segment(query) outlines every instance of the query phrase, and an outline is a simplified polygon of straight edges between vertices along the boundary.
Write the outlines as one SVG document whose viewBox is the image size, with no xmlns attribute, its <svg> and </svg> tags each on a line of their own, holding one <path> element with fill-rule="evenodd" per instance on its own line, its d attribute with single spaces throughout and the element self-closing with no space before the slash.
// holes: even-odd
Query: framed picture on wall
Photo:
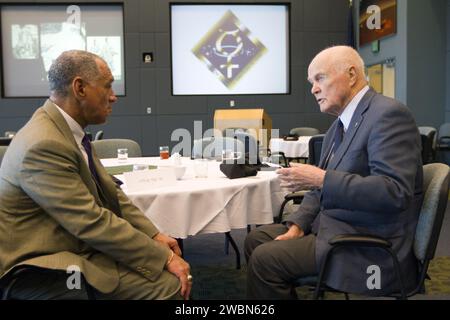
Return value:
<svg viewBox="0 0 450 320">
<path fill-rule="evenodd" d="M 359 15 L 359 42 L 360 46 L 364 45 L 396 33 L 397 23 L 397 0 L 360 0 Z"/>
</svg>

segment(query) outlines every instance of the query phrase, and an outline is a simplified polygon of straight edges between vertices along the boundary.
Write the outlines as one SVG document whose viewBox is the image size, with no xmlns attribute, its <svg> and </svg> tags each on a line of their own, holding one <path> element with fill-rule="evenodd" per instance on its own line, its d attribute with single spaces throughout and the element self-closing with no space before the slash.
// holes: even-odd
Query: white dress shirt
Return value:
<svg viewBox="0 0 450 320">
<path fill-rule="evenodd" d="M 66 112 L 53 102 L 54 104 L 60 112 L 66 121 L 68 125 L 71 130 L 75 140 L 81 152 L 82 153 L 87 165 L 89 166 L 88 157 L 86 151 L 82 145 L 82 140 L 85 134 L 85 133 L 82 127 L 69 115 Z"/>
<path fill-rule="evenodd" d="M 369 89 L 369 85 L 368 87 L 367 85 L 357 93 L 347 106 L 339 117 L 339 118 L 343 124 L 344 130 L 344 132 L 346 132 L 349 126 L 354 113 L 356 109 L 356 108 L 363 97 Z"/>
</svg>

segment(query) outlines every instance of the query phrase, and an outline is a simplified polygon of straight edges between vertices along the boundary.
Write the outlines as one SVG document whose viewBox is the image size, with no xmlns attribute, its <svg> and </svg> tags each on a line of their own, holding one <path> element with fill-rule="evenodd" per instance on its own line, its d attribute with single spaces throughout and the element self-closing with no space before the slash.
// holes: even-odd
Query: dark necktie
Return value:
<svg viewBox="0 0 450 320">
<path fill-rule="evenodd" d="M 97 187 L 97 188 L 100 186 L 100 182 L 98 174 L 95 168 L 94 162 L 93 160 L 91 144 L 88 136 L 86 135 L 85 134 L 82 140 L 82 145 L 84 148 L 88 157 L 88 162 L 90 171 L 95 183 L 96 183 Z"/>
<path fill-rule="evenodd" d="M 343 139 L 343 135 L 344 131 L 343 128 L 343 124 L 341 120 L 339 118 L 338 121 L 335 132 L 334 141 L 333 153 L 332 156 L 340 145 Z"/>
<path fill-rule="evenodd" d="M 343 128 L 343 124 L 339 118 L 335 129 L 333 141 L 332 146 L 329 152 L 324 164 L 324 168 L 327 168 L 329 163 L 332 159 L 333 158 L 336 151 L 340 145 L 343 139 L 343 135 L 344 131 Z"/>
<path fill-rule="evenodd" d="M 99 196 L 104 205 L 118 216 L 122 217 L 121 211 L 117 199 L 113 199 L 106 193 L 104 191 L 101 184 L 100 185 L 100 180 L 96 169 L 94 164 L 91 145 L 89 137 L 85 135 L 82 140 L 82 145 L 84 148 L 88 157 L 88 162 L 91 175 L 96 185 Z"/>
</svg>

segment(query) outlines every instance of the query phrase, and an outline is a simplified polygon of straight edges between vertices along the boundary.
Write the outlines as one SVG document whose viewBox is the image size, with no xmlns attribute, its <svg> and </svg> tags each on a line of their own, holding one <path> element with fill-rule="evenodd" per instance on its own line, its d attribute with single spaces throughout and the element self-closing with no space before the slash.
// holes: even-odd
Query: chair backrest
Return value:
<svg viewBox="0 0 450 320">
<path fill-rule="evenodd" d="M 138 143 L 132 140 L 128 139 L 105 139 L 103 140 L 97 140 L 92 142 L 92 145 L 97 155 L 100 159 L 109 158 L 117 158 L 117 148 L 128 148 L 128 157 L 142 157 L 141 149 Z"/>
<path fill-rule="evenodd" d="M 95 135 L 94 141 L 98 140 L 102 140 L 103 138 L 104 133 L 103 130 L 99 130 Z"/>
<path fill-rule="evenodd" d="M 304 136 L 312 136 L 320 134 L 320 132 L 318 129 L 309 127 L 297 127 L 291 129 L 290 132 L 291 135 Z"/>
<path fill-rule="evenodd" d="M 1 165 L 3 157 L 4 157 L 4 153 L 5 154 L 8 147 L 9 146 L 0 146 L 0 165 Z"/>
<path fill-rule="evenodd" d="M 245 153 L 245 148 L 243 143 L 236 139 L 229 137 L 205 137 L 194 141 L 192 153 L 192 158 L 203 158 L 221 160 L 222 154 L 222 150 L 227 149 L 231 149 L 236 152 L 240 152 L 243 157 Z"/>
<path fill-rule="evenodd" d="M 424 263 L 433 258 L 434 256 L 438 240 L 448 200 L 450 167 L 445 164 L 438 163 L 428 164 L 423 166 L 424 174 L 424 196 L 414 240 L 414 253 L 418 260 Z"/>
<path fill-rule="evenodd" d="M 424 134 L 420 134 L 421 140 L 421 152 L 422 162 L 423 164 L 427 164 L 433 162 L 434 160 L 432 144 L 433 143 L 431 139 L 426 135 Z"/>
<path fill-rule="evenodd" d="M 308 148 L 309 148 L 308 163 L 313 165 L 318 166 L 320 161 L 322 147 L 323 141 L 325 134 L 320 134 L 310 137 Z"/>
<path fill-rule="evenodd" d="M 418 128 L 421 135 L 422 149 L 422 156 L 423 164 L 434 162 L 435 158 L 436 142 L 437 137 L 436 136 L 437 130 L 433 127 L 426 126 L 422 126 Z"/>
</svg>

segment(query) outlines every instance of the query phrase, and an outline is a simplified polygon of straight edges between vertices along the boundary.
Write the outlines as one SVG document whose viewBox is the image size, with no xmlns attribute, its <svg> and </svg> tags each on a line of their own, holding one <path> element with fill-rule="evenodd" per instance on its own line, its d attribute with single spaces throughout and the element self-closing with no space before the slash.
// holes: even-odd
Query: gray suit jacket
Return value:
<svg viewBox="0 0 450 320">
<path fill-rule="evenodd" d="M 61 114 L 51 101 L 47 100 L 43 107 L 39 108 L 28 123 L 18 132 L 5 155 L 0 172 L 0 276 L 4 276 L 17 265 L 32 265 L 50 269 L 66 270 L 71 264 L 79 267 L 90 284 L 100 291 L 106 293 L 112 292 L 120 283 L 116 264 L 121 263 L 152 281 L 156 280 L 163 270 L 169 254 L 169 249 L 151 238 L 159 231 L 129 200 L 107 173 L 94 153 L 94 161 L 105 196 L 99 196 L 88 166 L 74 139 L 72 132 Z"/>
<path fill-rule="evenodd" d="M 422 189 L 423 176 L 421 159 L 420 136 L 413 117 L 408 108 L 396 101 L 369 90 L 358 105 L 340 146 L 329 162 L 322 189 L 309 192 L 305 197 L 298 211 L 289 216 L 286 220 L 299 225 L 307 233 L 312 232 L 317 234 L 316 247 L 316 262 L 319 267 L 329 247 L 328 240 L 336 235 L 359 233 L 382 236 L 390 240 L 393 245 L 393 250 L 397 253 L 406 283 L 410 288 L 416 281 L 417 263 L 412 252 L 413 239 L 423 196 Z M 337 252 L 332 260 L 327 278 L 327 285 L 333 288 L 350 292 L 378 295 L 398 289 L 390 256 L 378 249 L 366 248 L 364 249 L 344 249 Z M 372 274 L 367 270 L 370 265 L 377 265 L 381 272 L 381 289 L 368 290 L 367 281 Z M 337 121 L 328 130 L 324 139 L 320 167 L 324 167 L 326 158 L 330 151 Z"/>
</svg>

